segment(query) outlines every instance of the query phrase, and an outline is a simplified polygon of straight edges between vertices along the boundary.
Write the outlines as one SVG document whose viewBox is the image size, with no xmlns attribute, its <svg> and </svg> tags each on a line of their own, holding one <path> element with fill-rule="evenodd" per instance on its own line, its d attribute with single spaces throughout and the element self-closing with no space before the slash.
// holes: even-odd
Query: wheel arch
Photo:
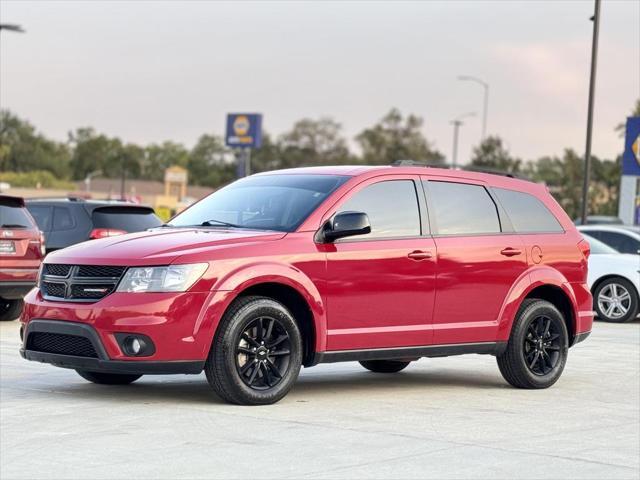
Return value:
<svg viewBox="0 0 640 480">
<path fill-rule="evenodd" d="M 617 274 L 607 274 L 600 277 L 594 281 L 590 289 L 593 295 L 597 289 L 604 281 L 615 278 L 620 278 L 625 280 L 629 282 L 634 289 L 636 295 L 640 295 L 640 292 L 638 292 L 636 287 L 631 279 L 623 275 Z"/>
</svg>

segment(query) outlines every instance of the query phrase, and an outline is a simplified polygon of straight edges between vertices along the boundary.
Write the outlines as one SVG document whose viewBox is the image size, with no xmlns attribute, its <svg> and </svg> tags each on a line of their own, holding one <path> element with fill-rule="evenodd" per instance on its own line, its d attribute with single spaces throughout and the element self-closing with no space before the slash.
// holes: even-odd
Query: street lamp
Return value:
<svg viewBox="0 0 640 480">
<path fill-rule="evenodd" d="M 468 112 L 457 117 L 450 122 L 454 125 L 453 136 L 452 161 L 452 166 L 454 169 L 457 165 L 457 153 L 458 147 L 459 129 L 463 124 L 462 119 L 475 116 L 477 112 Z"/>
<path fill-rule="evenodd" d="M 587 224 L 588 208 L 588 192 L 590 180 L 591 149 L 595 87 L 598 43 L 599 35 L 600 9 L 601 0 L 595 0 L 594 10 L 594 14 L 590 19 L 593 23 L 592 47 L 591 52 L 591 62 L 589 92 L 585 156 L 582 196 L 581 215 L 581 221 L 583 225 Z"/>
<path fill-rule="evenodd" d="M 481 79 L 473 76 L 465 75 L 459 75 L 457 80 L 464 81 L 471 81 L 481 85 L 484 89 L 484 100 L 483 113 L 482 132 L 482 136 L 481 140 L 484 140 L 486 136 L 487 118 L 488 112 L 489 90 L 489 84 Z"/>
</svg>

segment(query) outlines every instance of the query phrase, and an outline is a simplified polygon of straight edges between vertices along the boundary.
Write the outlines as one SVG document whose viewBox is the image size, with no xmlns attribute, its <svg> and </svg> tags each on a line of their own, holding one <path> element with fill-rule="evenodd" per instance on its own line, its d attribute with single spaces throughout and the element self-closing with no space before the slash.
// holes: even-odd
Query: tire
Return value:
<svg viewBox="0 0 640 480">
<path fill-rule="evenodd" d="M 125 385 L 130 384 L 142 377 L 142 375 L 126 374 L 115 374 L 99 372 L 91 372 L 83 370 L 76 370 L 77 373 L 83 378 L 93 383 L 105 385 Z"/>
<path fill-rule="evenodd" d="M 564 317 L 554 305 L 547 301 L 539 299 L 526 299 L 522 304 L 515 319 L 505 352 L 497 357 L 497 361 L 501 374 L 508 383 L 517 388 L 532 389 L 541 389 L 550 387 L 559 379 L 566 364 L 569 344 L 569 335 Z"/>
<path fill-rule="evenodd" d="M 23 308 L 23 300 L 7 300 L 0 298 L 0 321 L 8 321 L 16 319 L 20 316 Z"/>
<path fill-rule="evenodd" d="M 594 292 L 594 305 L 598 318 L 606 322 L 619 323 L 624 323 L 635 319 L 638 314 L 639 302 L 638 293 L 632 283 L 626 279 L 621 277 L 612 277 L 606 279 L 598 285 Z M 618 300 L 617 304 L 614 299 Z"/>
<path fill-rule="evenodd" d="M 300 330 L 294 318 L 285 306 L 270 298 L 257 296 L 247 296 L 236 300 L 223 316 L 213 341 L 205 366 L 205 372 L 208 382 L 217 394 L 227 402 L 243 405 L 259 405 L 272 404 L 280 400 L 289 392 L 297 378 L 301 367 L 303 351 L 303 344 Z"/>
<path fill-rule="evenodd" d="M 400 371 L 406 368 L 411 362 L 407 361 L 378 360 L 371 360 L 369 361 L 360 361 L 359 363 L 366 369 L 376 373 L 395 373 Z"/>
</svg>

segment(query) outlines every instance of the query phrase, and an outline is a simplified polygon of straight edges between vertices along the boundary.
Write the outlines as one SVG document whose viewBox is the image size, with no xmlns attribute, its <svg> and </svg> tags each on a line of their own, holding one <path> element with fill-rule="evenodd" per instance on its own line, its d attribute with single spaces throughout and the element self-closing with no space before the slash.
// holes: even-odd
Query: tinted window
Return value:
<svg viewBox="0 0 640 480">
<path fill-rule="evenodd" d="M 588 235 L 583 234 L 584 239 L 589 243 L 590 247 L 590 255 L 603 254 L 615 254 L 620 253 L 608 245 Z"/>
<path fill-rule="evenodd" d="M 621 253 L 626 253 L 637 254 L 640 249 L 640 242 L 629 236 L 617 232 L 599 231 L 599 239 L 616 250 Z M 597 233 L 589 231 L 588 234 Z"/>
<path fill-rule="evenodd" d="M 0 205 L 0 227 L 11 228 L 33 228 L 33 223 L 23 207 L 15 207 L 3 205 Z"/>
<path fill-rule="evenodd" d="M 49 231 L 51 226 L 52 214 L 52 207 L 37 205 L 28 205 L 27 209 L 30 213 L 34 219 L 40 230 L 45 231 Z"/>
<path fill-rule="evenodd" d="M 105 228 L 123 230 L 127 232 L 136 232 L 159 226 L 163 223 L 149 208 L 123 207 L 103 207 L 95 210 L 92 215 L 94 224 L 94 228 Z"/>
<path fill-rule="evenodd" d="M 169 224 L 175 226 L 193 226 L 208 222 L 214 227 L 217 222 L 226 222 L 245 228 L 285 231 L 294 231 L 326 198 L 349 178 L 344 176 L 320 175 L 275 174 L 250 177 L 237 181 L 217 191 L 175 217 Z"/>
<path fill-rule="evenodd" d="M 445 235 L 466 235 L 496 233 L 501 232 L 496 206 L 486 190 L 483 186 L 458 183 L 432 181 L 427 183 L 433 205 L 438 234 Z"/>
<path fill-rule="evenodd" d="M 357 193 L 340 207 L 340 211 L 354 211 L 363 212 L 368 215 L 371 226 L 371 234 L 358 236 L 358 238 L 420 236 L 420 220 L 418 202 L 414 182 L 409 180 L 394 180 L 377 183 L 366 187 Z"/>
<path fill-rule="evenodd" d="M 537 232 L 562 232 L 564 231 L 559 222 L 542 202 L 534 196 L 526 193 L 511 190 L 496 188 L 494 191 L 499 201 L 506 212 L 516 232 L 526 233 Z"/>
<path fill-rule="evenodd" d="M 55 207 L 54 210 L 53 226 L 53 230 L 69 230 L 74 228 L 75 224 L 72 214 L 69 208 L 63 207 Z"/>
</svg>

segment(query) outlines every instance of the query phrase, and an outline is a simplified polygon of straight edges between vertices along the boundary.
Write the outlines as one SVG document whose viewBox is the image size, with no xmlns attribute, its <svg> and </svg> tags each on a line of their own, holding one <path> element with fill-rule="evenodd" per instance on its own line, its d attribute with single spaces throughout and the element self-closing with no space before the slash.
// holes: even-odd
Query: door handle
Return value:
<svg viewBox="0 0 640 480">
<path fill-rule="evenodd" d="M 501 255 L 509 257 L 514 256 L 520 255 L 522 252 L 521 250 L 509 247 L 506 248 L 500 251 Z"/>
<path fill-rule="evenodd" d="M 408 258 L 418 261 L 432 258 L 432 253 L 428 251 L 416 250 L 407 255 Z"/>
</svg>

